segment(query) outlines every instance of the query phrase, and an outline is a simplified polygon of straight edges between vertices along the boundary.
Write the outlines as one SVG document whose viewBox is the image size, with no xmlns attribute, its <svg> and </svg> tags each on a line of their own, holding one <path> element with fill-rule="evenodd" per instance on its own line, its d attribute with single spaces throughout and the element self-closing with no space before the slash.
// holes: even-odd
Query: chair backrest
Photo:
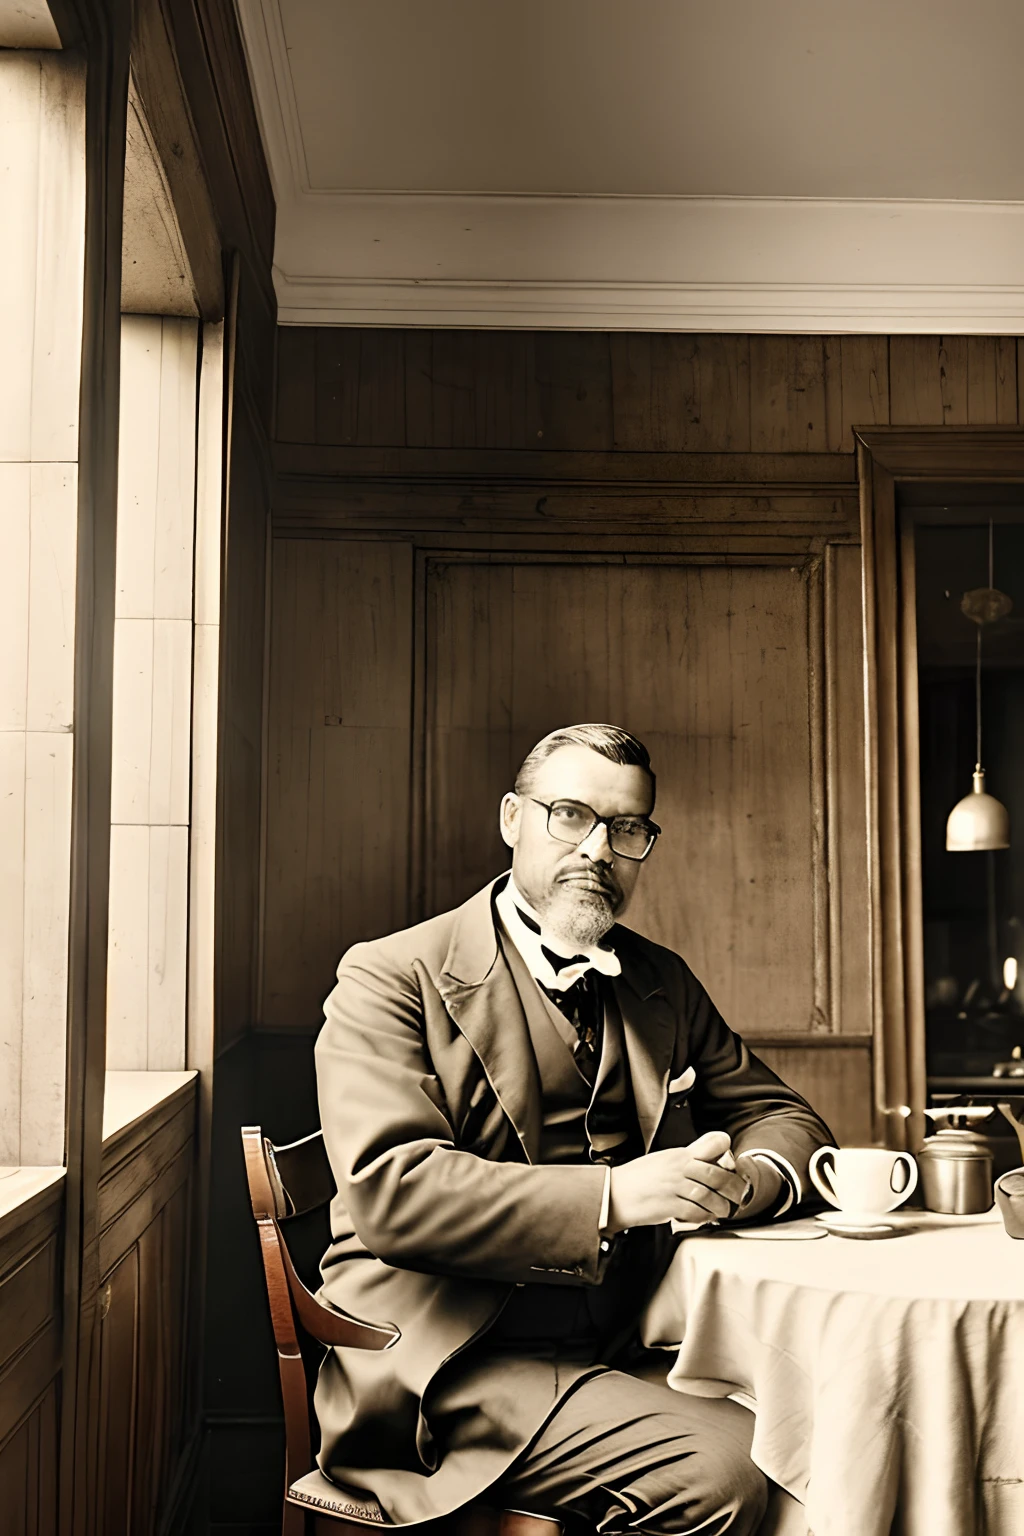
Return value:
<svg viewBox="0 0 1024 1536">
<path fill-rule="evenodd" d="M 299 1279 L 280 1223 L 290 1217 L 306 1214 L 331 1201 L 335 1188 L 320 1130 L 295 1143 L 277 1146 L 263 1136 L 260 1126 L 245 1126 L 241 1132 L 250 1199 L 258 1233 L 281 1381 L 286 1437 L 286 1485 L 309 1472 L 312 1461 L 307 1383 L 298 1334 L 299 1327 L 322 1345 L 381 1351 L 396 1342 L 400 1335 L 397 1327 L 362 1322 L 316 1297 Z"/>
<path fill-rule="evenodd" d="M 293 1216 L 301 1216 L 329 1204 L 335 1193 L 335 1185 L 321 1129 L 293 1143 L 275 1146 L 264 1137 L 264 1150 L 275 1201 L 278 1220 Z"/>
</svg>

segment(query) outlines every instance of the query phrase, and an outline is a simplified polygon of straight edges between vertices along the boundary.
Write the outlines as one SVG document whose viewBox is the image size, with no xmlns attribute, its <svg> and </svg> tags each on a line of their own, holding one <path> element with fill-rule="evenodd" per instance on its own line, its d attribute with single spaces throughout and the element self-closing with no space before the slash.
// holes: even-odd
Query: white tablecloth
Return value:
<svg viewBox="0 0 1024 1536">
<path fill-rule="evenodd" d="M 857 1241 L 831 1236 L 815 1241 L 754 1240 L 723 1234 L 686 1237 L 648 1311 L 643 1335 L 651 1346 L 679 1346 L 668 1380 L 678 1390 L 705 1396 L 735 1396 L 755 1410 L 756 1424 L 751 1455 L 763 1471 L 802 1502 L 813 1536 L 989 1536 L 1024 1536 L 1024 1244 L 1007 1238 L 997 1214 L 956 1218 L 909 1212 L 898 1217 L 901 1234 L 888 1240 Z"/>
</svg>

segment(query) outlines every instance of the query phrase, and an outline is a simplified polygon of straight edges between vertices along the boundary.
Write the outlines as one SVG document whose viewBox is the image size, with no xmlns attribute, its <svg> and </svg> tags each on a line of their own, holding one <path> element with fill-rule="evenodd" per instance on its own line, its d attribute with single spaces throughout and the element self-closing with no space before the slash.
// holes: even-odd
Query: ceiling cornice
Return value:
<svg viewBox="0 0 1024 1536">
<path fill-rule="evenodd" d="M 810 334 L 1024 334 L 1024 288 L 859 285 L 678 284 L 435 280 L 289 274 L 276 266 L 274 274 L 280 324 L 624 330 Z"/>
</svg>

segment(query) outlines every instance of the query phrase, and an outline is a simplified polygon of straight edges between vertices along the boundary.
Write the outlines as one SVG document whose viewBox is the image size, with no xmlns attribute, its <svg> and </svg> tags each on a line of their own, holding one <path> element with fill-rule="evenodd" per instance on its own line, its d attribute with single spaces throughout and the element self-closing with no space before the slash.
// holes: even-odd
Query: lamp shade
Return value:
<svg viewBox="0 0 1024 1536">
<path fill-rule="evenodd" d="M 1004 805 L 985 791 L 985 773 L 980 767 L 973 772 L 973 790 L 955 805 L 947 819 L 946 845 L 947 851 L 981 851 L 1003 849 L 1009 847 L 1009 815 Z"/>
</svg>

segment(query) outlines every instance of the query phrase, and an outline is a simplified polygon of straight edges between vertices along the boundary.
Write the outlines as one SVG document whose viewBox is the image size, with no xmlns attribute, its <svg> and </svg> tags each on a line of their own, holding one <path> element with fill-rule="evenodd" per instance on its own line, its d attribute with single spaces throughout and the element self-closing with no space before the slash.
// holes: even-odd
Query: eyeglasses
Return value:
<svg viewBox="0 0 1024 1536">
<path fill-rule="evenodd" d="M 602 818 L 588 805 L 568 799 L 557 800 L 549 804 L 529 797 L 547 811 L 547 828 L 549 835 L 559 841 L 572 845 L 578 845 L 585 841 L 599 824 L 606 826 L 609 845 L 614 854 L 635 861 L 641 861 L 647 857 L 662 829 L 647 817 L 623 815 Z"/>
</svg>

